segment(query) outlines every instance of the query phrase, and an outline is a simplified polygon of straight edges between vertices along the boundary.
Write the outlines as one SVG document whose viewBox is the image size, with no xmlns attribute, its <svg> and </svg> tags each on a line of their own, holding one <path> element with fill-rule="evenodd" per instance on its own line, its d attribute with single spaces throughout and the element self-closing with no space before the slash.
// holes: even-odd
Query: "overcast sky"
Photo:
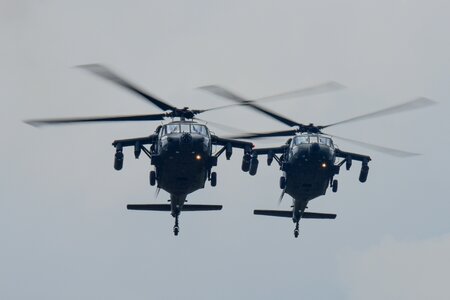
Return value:
<svg viewBox="0 0 450 300">
<path fill-rule="evenodd" d="M 373 1 L 110 1 L 14 1 L 0 0 L 0 100 L 1 155 L 0 190 L 0 299 L 13 299 L 266 299 L 449 299 L 450 247 L 450 203 L 448 199 L 449 138 L 450 34 L 450 3 L 446 1 L 383 0 Z M 131 94 L 72 66 L 102 62 L 151 92 L 175 105 L 201 109 L 228 103 L 224 100 L 194 89 L 205 84 L 221 84 L 253 99 L 334 79 L 347 87 L 344 91 L 266 104 L 271 108 L 299 122 L 324 124 L 398 104 L 422 95 L 437 101 L 438 105 L 421 110 L 330 128 L 332 134 L 423 154 L 409 159 L 395 158 L 336 141 L 342 150 L 372 155 L 368 181 L 364 185 L 358 182 L 359 164 L 355 162 L 351 171 L 341 170 L 338 194 L 329 193 L 310 202 L 309 211 L 337 213 L 337 220 L 301 220 L 299 239 L 293 239 L 293 223 L 288 219 L 252 216 L 253 209 L 277 209 L 279 169 L 261 162 L 257 177 L 240 172 L 241 151 L 236 151 L 230 162 L 221 157 L 218 168 L 218 187 L 209 186 L 188 196 L 190 203 L 225 205 L 222 212 L 181 214 L 181 235 L 175 238 L 172 233 L 173 220 L 168 213 L 126 211 L 127 203 L 165 203 L 169 195 L 162 191 L 156 200 L 154 188 L 148 185 L 149 162 L 143 157 L 136 161 L 131 150 L 127 151 L 122 172 L 113 170 L 113 139 L 150 135 L 156 123 L 86 125 L 34 128 L 21 122 L 30 118 L 145 113 L 155 113 L 159 110 Z M 242 107 L 205 114 L 201 117 L 253 132 L 288 128 Z M 284 139 L 260 142 L 256 145 L 280 145 Z M 286 196 L 279 209 L 289 209 L 290 199 Z M 218 135 L 228 134 L 211 126 Z"/>
</svg>

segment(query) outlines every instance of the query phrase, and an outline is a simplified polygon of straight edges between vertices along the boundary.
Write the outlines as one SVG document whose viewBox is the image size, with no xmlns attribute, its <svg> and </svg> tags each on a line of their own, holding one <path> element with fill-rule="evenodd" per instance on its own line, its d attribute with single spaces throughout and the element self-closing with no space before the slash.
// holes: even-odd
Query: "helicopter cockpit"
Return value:
<svg viewBox="0 0 450 300">
<path fill-rule="evenodd" d="M 325 145 L 331 148 L 334 148 L 333 142 L 331 138 L 325 136 L 319 135 L 303 134 L 305 135 L 297 135 L 292 141 L 292 142 L 291 146 L 293 147 L 302 144 L 311 144 L 316 143 L 320 144 Z"/>
<path fill-rule="evenodd" d="M 164 136 L 177 133 L 188 133 L 201 135 L 206 137 L 210 136 L 207 128 L 205 125 L 193 123 L 189 124 L 190 123 L 173 123 L 171 124 L 163 125 L 160 131 L 160 135 Z"/>
</svg>

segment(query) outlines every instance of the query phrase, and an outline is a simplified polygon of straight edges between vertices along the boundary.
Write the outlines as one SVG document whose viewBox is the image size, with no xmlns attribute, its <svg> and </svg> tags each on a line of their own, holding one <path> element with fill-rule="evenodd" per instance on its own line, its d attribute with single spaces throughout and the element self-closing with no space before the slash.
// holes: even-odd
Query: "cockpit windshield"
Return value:
<svg viewBox="0 0 450 300">
<path fill-rule="evenodd" d="M 178 133 L 180 132 L 180 128 L 179 124 L 170 124 L 163 127 L 163 134 L 165 135 L 174 133 Z"/>
<path fill-rule="evenodd" d="M 198 124 L 191 124 L 191 133 L 195 133 L 203 135 L 208 135 L 208 132 L 206 126 Z"/>
<path fill-rule="evenodd" d="M 312 143 L 317 143 L 326 145 L 330 147 L 333 147 L 333 143 L 331 139 L 331 138 L 323 136 L 317 135 L 300 135 L 295 137 L 293 141 L 293 145 L 307 144 Z"/>
<path fill-rule="evenodd" d="M 208 130 L 205 125 L 199 124 L 167 124 L 161 129 L 162 133 L 162 135 L 167 135 L 175 133 L 185 132 L 194 134 L 198 134 L 206 136 L 208 136 Z"/>
</svg>

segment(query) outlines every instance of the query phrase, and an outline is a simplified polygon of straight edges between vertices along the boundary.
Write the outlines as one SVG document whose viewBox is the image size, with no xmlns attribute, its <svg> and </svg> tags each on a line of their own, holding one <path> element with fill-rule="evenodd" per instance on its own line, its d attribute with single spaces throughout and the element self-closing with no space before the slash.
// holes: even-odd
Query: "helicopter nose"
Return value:
<svg viewBox="0 0 450 300">
<path fill-rule="evenodd" d="M 187 133 L 183 133 L 180 138 L 180 147 L 183 149 L 190 149 L 192 146 L 192 138 L 191 134 Z"/>
<path fill-rule="evenodd" d="M 315 153 L 319 152 L 320 148 L 319 144 L 318 143 L 314 143 L 310 145 L 310 149 L 311 153 Z"/>
<path fill-rule="evenodd" d="M 181 145 L 182 144 L 188 144 L 192 142 L 192 136 L 188 133 L 183 133 L 180 138 Z"/>
</svg>

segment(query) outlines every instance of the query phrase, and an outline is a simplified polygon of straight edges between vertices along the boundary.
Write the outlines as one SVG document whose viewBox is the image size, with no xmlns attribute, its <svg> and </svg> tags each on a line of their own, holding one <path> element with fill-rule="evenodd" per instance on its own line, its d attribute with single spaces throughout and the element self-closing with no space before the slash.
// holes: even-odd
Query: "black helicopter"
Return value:
<svg viewBox="0 0 450 300">
<path fill-rule="evenodd" d="M 161 109 L 165 113 L 127 116 L 123 116 L 30 120 L 25 122 L 33 126 L 93 122 L 149 121 L 160 121 L 171 117 L 172 122 L 158 126 L 155 132 L 149 136 L 129 139 L 114 140 L 113 145 L 116 150 L 114 161 L 114 169 L 122 170 L 124 157 L 123 152 L 124 147 L 133 147 L 135 158 L 139 158 L 142 151 L 150 158 L 151 164 L 155 166 L 155 170 L 150 171 L 149 177 L 150 185 L 156 185 L 170 194 L 170 204 L 131 204 L 126 206 L 128 210 L 170 211 L 175 220 L 173 231 L 176 236 L 179 232 L 179 223 L 178 219 L 181 211 L 198 211 L 221 210 L 222 205 L 207 205 L 185 204 L 187 195 L 205 186 L 205 181 L 209 180 L 212 186 L 216 186 L 217 180 L 217 173 L 212 171 L 212 167 L 217 165 L 218 157 L 225 152 L 225 156 L 228 160 L 232 155 L 233 148 L 242 148 L 246 154 L 251 153 L 253 144 L 249 142 L 223 138 L 217 136 L 211 133 L 206 125 L 194 121 L 196 115 L 216 108 L 201 110 L 192 110 L 186 107 L 181 109 L 175 107 L 143 91 L 103 66 L 99 65 L 86 65 L 81 67 L 103 78 L 113 82 L 139 95 Z M 212 145 L 223 146 L 217 153 L 213 153 Z"/>
<path fill-rule="evenodd" d="M 296 128 L 289 130 L 260 133 L 252 133 L 233 137 L 242 139 L 291 136 L 283 146 L 276 147 L 253 149 L 252 153 L 245 153 L 242 162 L 242 170 L 252 175 L 256 174 L 258 166 L 258 155 L 267 155 L 267 164 L 271 165 L 275 159 L 284 173 L 280 178 L 279 185 L 282 191 L 279 201 L 281 201 L 285 193 L 293 197 L 292 211 L 268 210 L 254 210 L 254 215 L 262 215 L 291 218 L 295 224 L 294 236 L 299 237 L 299 222 L 301 218 L 314 219 L 335 219 L 337 214 L 305 212 L 309 201 L 326 193 L 327 189 L 331 186 L 333 193 L 338 191 L 338 181 L 333 177 L 339 173 L 341 167 L 345 164 L 347 171 L 352 167 L 352 161 L 361 161 L 361 167 L 359 178 L 359 182 L 365 182 L 368 176 L 370 156 L 343 151 L 335 147 L 331 135 L 324 134 L 322 130 L 329 127 L 342 124 L 428 106 L 436 103 L 429 99 L 421 97 L 405 103 L 367 114 L 324 126 L 317 126 L 313 124 L 306 125 L 289 119 L 241 97 L 224 88 L 217 86 L 207 86 L 202 89 L 247 106 L 284 124 Z M 371 149 L 399 157 L 405 157 L 418 155 L 414 153 L 383 147 L 334 136 L 335 137 Z"/>
</svg>

